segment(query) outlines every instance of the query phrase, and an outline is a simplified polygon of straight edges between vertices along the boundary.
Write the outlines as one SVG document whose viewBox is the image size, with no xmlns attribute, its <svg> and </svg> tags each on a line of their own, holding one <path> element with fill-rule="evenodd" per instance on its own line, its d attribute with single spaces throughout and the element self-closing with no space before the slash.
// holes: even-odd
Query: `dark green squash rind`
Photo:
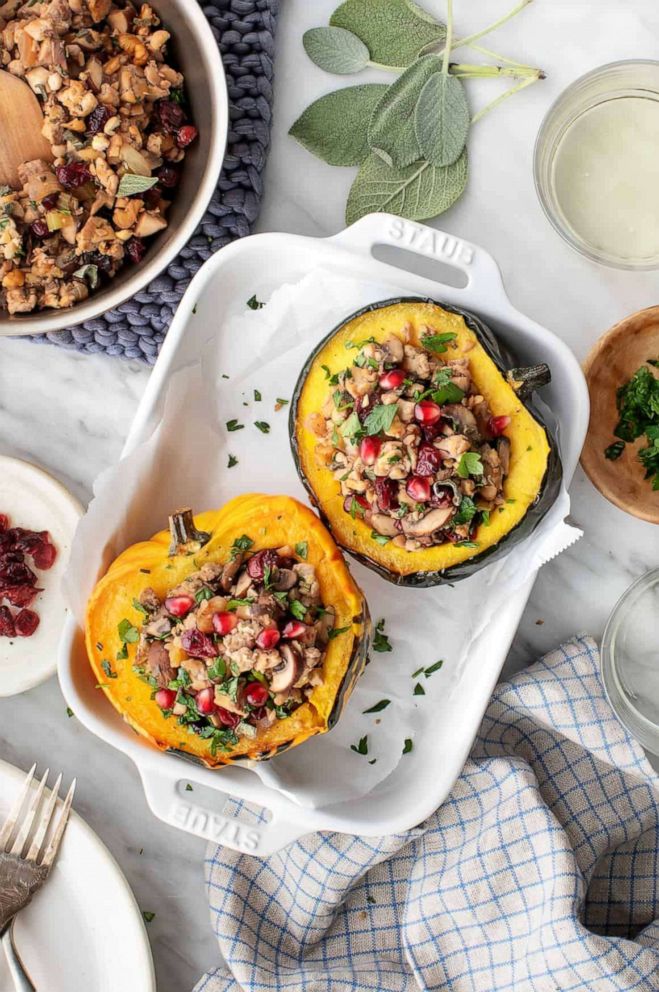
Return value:
<svg viewBox="0 0 659 992">
<path fill-rule="evenodd" d="M 544 429 L 550 450 L 546 470 L 536 499 L 520 522 L 507 533 L 497 544 L 476 555 L 447 569 L 421 571 L 404 575 L 397 574 L 370 556 L 341 545 L 356 560 L 388 581 L 400 586 L 422 588 L 451 583 L 469 577 L 486 565 L 503 558 L 518 544 L 531 535 L 554 503 L 560 490 L 563 473 L 557 442 L 530 398 L 522 393 L 519 398 L 538 424 Z M 294 388 L 289 415 L 289 433 L 292 452 L 298 475 L 310 499 L 332 535 L 340 543 L 330 520 L 319 503 L 312 487 L 302 469 L 297 433 L 297 413 L 302 391 L 310 368 L 325 345 L 350 322 L 372 311 L 403 303 L 425 303 L 434 305 L 462 317 L 468 328 L 476 334 L 480 344 L 504 377 L 514 364 L 513 356 L 499 342 L 491 329 L 477 316 L 458 307 L 429 298 L 409 296 L 390 299 L 365 306 L 344 319 L 323 338 L 306 360 Z"/>
</svg>

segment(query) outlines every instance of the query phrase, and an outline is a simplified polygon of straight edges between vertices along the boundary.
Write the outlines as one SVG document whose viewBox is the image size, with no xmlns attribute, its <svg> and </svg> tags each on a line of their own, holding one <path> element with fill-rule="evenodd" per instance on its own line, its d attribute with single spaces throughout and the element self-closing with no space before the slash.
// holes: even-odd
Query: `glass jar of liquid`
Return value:
<svg viewBox="0 0 659 992">
<path fill-rule="evenodd" d="M 541 204 L 550 222 L 572 247 L 597 262 L 628 269 L 659 269 L 659 61 L 624 61 L 601 67 L 580 78 L 563 93 L 549 111 L 541 127 L 536 144 L 534 167 L 536 187 Z"/>
</svg>

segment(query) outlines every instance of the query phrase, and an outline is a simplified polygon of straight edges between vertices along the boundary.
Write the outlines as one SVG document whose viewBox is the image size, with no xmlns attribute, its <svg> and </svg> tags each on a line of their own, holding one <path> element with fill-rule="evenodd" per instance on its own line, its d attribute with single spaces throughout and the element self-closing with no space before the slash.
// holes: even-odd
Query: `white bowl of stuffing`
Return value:
<svg viewBox="0 0 659 992">
<path fill-rule="evenodd" d="M 53 157 L 21 162 L 11 185 L 0 185 L 0 336 L 44 333 L 95 318 L 132 297 L 158 275 L 178 254 L 198 226 L 218 181 L 224 155 L 228 125 L 228 106 L 224 73 L 216 41 L 201 9 L 194 0 L 160 0 L 136 6 L 123 0 L 0 0 L 0 69 L 22 79 L 36 95 L 44 115 L 43 133 Z"/>
</svg>

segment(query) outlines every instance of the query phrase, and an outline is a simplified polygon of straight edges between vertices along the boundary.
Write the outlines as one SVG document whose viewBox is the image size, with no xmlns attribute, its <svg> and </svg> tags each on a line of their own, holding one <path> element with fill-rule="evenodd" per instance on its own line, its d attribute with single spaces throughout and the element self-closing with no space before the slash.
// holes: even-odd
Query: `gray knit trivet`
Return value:
<svg viewBox="0 0 659 992">
<path fill-rule="evenodd" d="M 208 209 L 198 229 L 176 259 L 154 280 L 133 298 L 101 316 L 77 326 L 32 338 L 87 353 L 100 352 L 153 364 L 178 304 L 192 276 L 213 253 L 231 241 L 248 234 L 258 215 L 262 191 L 262 174 L 268 149 L 271 117 L 275 26 L 279 0 L 205 0 L 201 5 L 218 42 L 225 68 L 229 101 L 229 128 L 227 150 L 219 182 Z"/>
</svg>

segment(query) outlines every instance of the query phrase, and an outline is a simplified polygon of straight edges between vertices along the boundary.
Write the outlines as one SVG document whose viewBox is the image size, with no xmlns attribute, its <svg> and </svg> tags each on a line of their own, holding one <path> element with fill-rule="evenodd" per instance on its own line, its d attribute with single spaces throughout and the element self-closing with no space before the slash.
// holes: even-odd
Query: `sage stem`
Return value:
<svg viewBox="0 0 659 992">
<path fill-rule="evenodd" d="M 483 46 L 476 44 L 468 45 L 468 47 L 475 51 L 492 59 L 496 62 L 522 69 L 532 69 L 533 67 L 527 65 L 519 62 Z"/>
<path fill-rule="evenodd" d="M 510 77 L 515 78 L 532 76 L 538 78 L 542 76 L 541 70 L 531 67 L 521 66 L 496 66 L 476 64 L 472 64 L 452 63 L 449 70 L 451 74 L 461 78 L 478 78 L 501 77 Z"/>
<path fill-rule="evenodd" d="M 505 15 L 485 28 L 469 36 L 459 39 L 454 42 L 450 39 L 447 30 L 447 40 L 444 49 L 438 54 L 444 54 L 447 48 L 457 49 L 457 48 L 469 45 L 495 30 L 517 15 L 523 9 L 533 0 L 521 0 L 516 6 Z"/>
<path fill-rule="evenodd" d="M 497 106 L 504 101 L 516 93 L 538 81 L 542 77 L 539 73 L 536 76 L 522 80 L 521 82 L 511 87 L 488 104 L 472 117 L 472 125 L 476 123 Z"/>
</svg>

